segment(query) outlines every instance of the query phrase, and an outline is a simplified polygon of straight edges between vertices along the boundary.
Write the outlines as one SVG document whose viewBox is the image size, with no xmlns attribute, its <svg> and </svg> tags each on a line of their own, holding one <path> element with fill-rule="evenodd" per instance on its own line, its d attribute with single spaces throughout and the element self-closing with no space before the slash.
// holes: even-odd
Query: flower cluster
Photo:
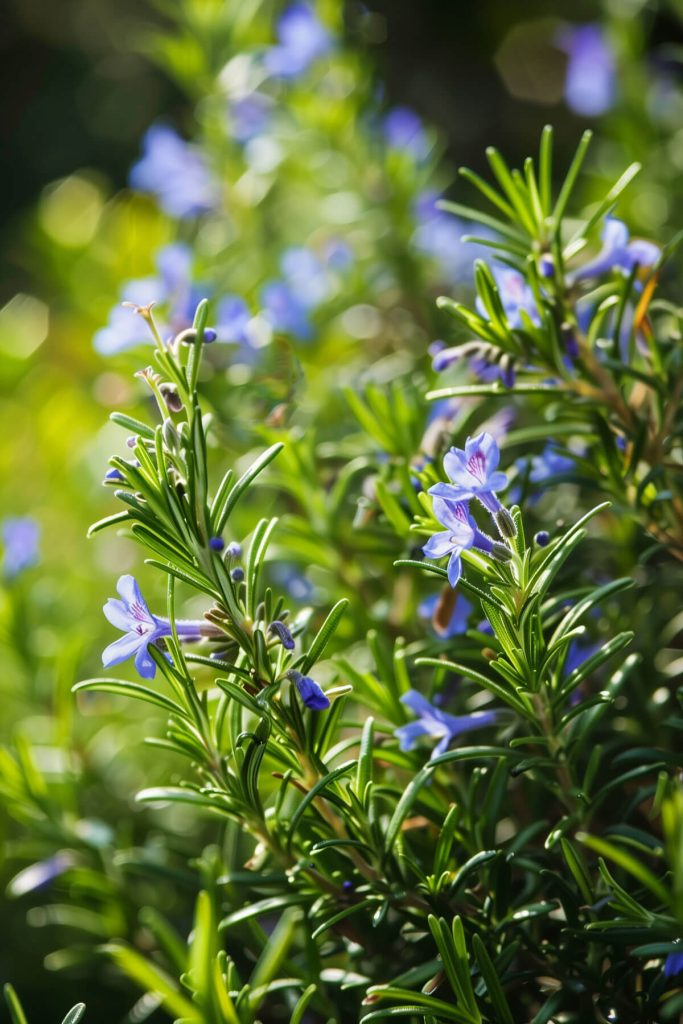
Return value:
<svg viewBox="0 0 683 1024">
<path fill-rule="evenodd" d="M 444 468 L 451 482 L 434 484 L 428 491 L 433 498 L 433 514 L 445 530 L 434 534 L 422 549 L 429 558 L 440 558 L 450 555 L 448 566 L 448 578 L 452 587 L 456 586 L 462 572 L 461 554 L 465 550 L 476 548 L 497 560 L 507 561 L 512 555 L 507 545 L 495 540 L 481 531 L 469 510 L 469 500 L 476 498 L 492 516 L 502 538 L 514 536 L 514 524 L 509 513 L 503 506 L 496 492 L 507 486 L 507 476 L 497 469 L 500 455 L 497 443 L 491 434 L 485 432 L 466 440 L 465 449 L 452 448 L 444 457 Z"/>
</svg>

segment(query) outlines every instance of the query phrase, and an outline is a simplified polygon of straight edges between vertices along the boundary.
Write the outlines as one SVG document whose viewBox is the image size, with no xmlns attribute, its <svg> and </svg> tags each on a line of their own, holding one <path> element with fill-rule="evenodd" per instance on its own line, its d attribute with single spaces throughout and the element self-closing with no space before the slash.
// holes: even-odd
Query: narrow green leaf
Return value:
<svg viewBox="0 0 683 1024">
<path fill-rule="evenodd" d="M 320 660 L 348 605 L 348 599 L 342 598 L 332 608 L 316 635 L 301 664 L 301 671 L 305 674 Z"/>
</svg>

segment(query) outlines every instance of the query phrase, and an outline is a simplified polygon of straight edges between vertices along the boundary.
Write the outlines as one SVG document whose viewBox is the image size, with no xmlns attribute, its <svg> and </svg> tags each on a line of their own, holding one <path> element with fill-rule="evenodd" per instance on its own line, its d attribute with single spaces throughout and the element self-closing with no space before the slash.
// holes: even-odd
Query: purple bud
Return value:
<svg viewBox="0 0 683 1024">
<path fill-rule="evenodd" d="M 225 543 L 222 537 L 218 536 L 212 536 L 209 540 L 209 547 L 213 550 L 218 552 L 223 550 Z"/>
<path fill-rule="evenodd" d="M 268 627 L 268 631 L 276 635 L 279 639 L 286 650 L 293 650 L 295 647 L 295 642 L 293 637 L 289 630 L 283 622 L 279 620 L 274 620 Z"/>
<path fill-rule="evenodd" d="M 294 683 L 305 706 L 312 710 L 324 710 L 330 706 L 330 701 L 321 688 L 311 677 L 305 676 L 295 670 L 291 670 L 288 674 L 289 679 Z"/>
<path fill-rule="evenodd" d="M 354 883 L 349 880 L 344 880 L 341 887 L 343 892 L 347 894 L 353 892 L 354 888 Z"/>
<path fill-rule="evenodd" d="M 540 547 L 545 547 L 549 543 L 550 537 L 548 531 L 543 530 L 537 532 L 534 537 L 535 543 Z"/>
<path fill-rule="evenodd" d="M 126 443 L 129 448 L 134 448 L 136 444 L 138 439 L 136 435 L 132 435 L 127 438 Z"/>
<path fill-rule="evenodd" d="M 242 554 L 242 550 L 241 545 L 237 542 L 233 541 L 228 544 L 226 551 L 226 556 L 232 558 L 240 558 Z"/>
<path fill-rule="evenodd" d="M 123 482 L 125 478 L 119 469 L 113 468 L 107 471 L 104 478 L 103 483 L 108 483 Z"/>
<path fill-rule="evenodd" d="M 211 343 L 215 341 L 217 337 L 217 333 L 215 329 L 211 328 L 205 328 L 203 335 L 203 339 L 205 343 Z"/>
<path fill-rule="evenodd" d="M 541 273 L 544 277 L 549 278 L 553 277 L 555 269 L 555 264 L 552 255 L 548 253 L 543 253 L 540 258 L 539 264 Z"/>
<path fill-rule="evenodd" d="M 245 575 L 244 571 L 241 567 L 237 566 L 231 570 L 230 576 L 233 582 L 240 582 L 244 580 Z"/>
<path fill-rule="evenodd" d="M 159 390 L 169 411 L 176 413 L 180 412 L 183 408 L 183 403 L 175 386 L 168 383 L 161 383 Z"/>
</svg>

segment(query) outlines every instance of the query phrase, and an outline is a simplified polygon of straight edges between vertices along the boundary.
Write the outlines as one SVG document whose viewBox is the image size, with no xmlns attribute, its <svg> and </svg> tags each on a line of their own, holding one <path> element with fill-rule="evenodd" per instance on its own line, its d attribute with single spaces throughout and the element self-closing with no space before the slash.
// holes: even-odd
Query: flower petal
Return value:
<svg viewBox="0 0 683 1024">
<path fill-rule="evenodd" d="M 451 552 L 453 548 L 451 540 L 451 535 L 449 531 L 435 533 L 422 548 L 425 555 L 430 558 L 440 558 Z"/>
<path fill-rule="evenodd" d="M 140 676 L 149 679 L 154 678 L 156 671 L 156 664 L 149 653 L 148 648 L 149 639 L 146 639 L 140 646 L 135 658 L 135 666 Z"/>
<path fill-rule="evenodd" d="M 455 588 L 462 574 L 462 564 L 460 556 L 460 549 L 455 549 L 452 554 L 448 564 L 448 579 L 451 587 Z"/>
<path fill-rule="evenodd" d="M 109 667 L 128 659 L 136 652 L 141 642 L 140 636 L 134 632 L 130 632 L 116 640 L 105 649 L 102 654 L 102 663 L 104 667 Z"/>
<path fill-rule="evenodd" d="M 124 632 L 128 632 L 132 629 L 136 622 L 129 613 L 124 602 L 114 599 L 109 599 L 103 607 L 103 612 L 110 624 Z"/>
<path fill-rule="evenodd" d="M 435 710 L 430 702 L 424 696 L 412 688 L 400 697 L 401 702 L 412 710 L 418 717 L 433 716 Z"/>
<path fill-rule="evenodd" d="M 394 734 L 399 741 L 399 746 L 402 751 L 408 751 L 413 749 L 420 738 L 427 733 L 425 726 L 419 721 L 415 721 L 400 727 L 395 730 Z"/>
<path fill-rule="evenodd" d="M 441 497 L 452 502 L 462 503 L 472 498 L 474 494 L 470 485 L 471 479 L 467 486 L 457 484 L 440 482 L 429 488 L 428 493 L 435 497 Z"/>
</svg>

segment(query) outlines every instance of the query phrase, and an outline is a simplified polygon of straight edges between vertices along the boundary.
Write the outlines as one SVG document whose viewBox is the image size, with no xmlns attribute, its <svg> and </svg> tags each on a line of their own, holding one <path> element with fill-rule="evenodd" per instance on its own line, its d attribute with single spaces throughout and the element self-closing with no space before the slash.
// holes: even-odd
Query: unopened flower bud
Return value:
<svg viewBox="0 0 683 1024">
<path fill-rule="evenodd" d="M 512 516 L 506 508 L 502 507 L 495 513 L 494 519 L 500 536 L 506 539 L 510 539 L 516 537 L 517 533 L 517 529 Z"/>
<path fill-rule="evenodd" d="M 506 544 L 499 542 L 493 540 L 490 554 L 493 559 L 500 562 L 508 562 L 512 557 L 512 552 Z"/>
<path fill-rule="evenodd" d="M 103 483 L 105 484 L 112 483 L 116 483 L 123 482 L 125 478 L 119 469 L 113 468 L 107 471 L 104 478 Z"/>
<path fill-rule="evenodd" d="M 231 570 L 230 576 L 233 582 L 237 582 L 238 583 L 244 580 L 244 571 L 241 567 L 237 566 Z"/>
<path fill-rule="evenodd" d="M 167 383 L 162 383 L 159 389 L 166 405 L 171 412 L 178 413 L 183 409 L 183 403 L 174 385 Z"/>
<path fill-rule="evenodd" d="M 293 637 L 289 630 L 283 622 L 279 620 L 274 620 L 268 627 L 268 631 L 276 635 L 286 650 L 293 650 L 295 647 L 295 642 Z"/>
<path fill-rule="evenodd" d="M 540 547 L 545 547 L 549 543 L 550 537 L 548 531 L 543 530 L 537 532 L 534 537 L 535 543 Z"/>
<path fill-rule="evenodd" d="M 181 343 L 188 344 L 193 344 L 197 337 L 197 331 L 192 327 L 183 331 L 177 335 L 176 340 Z M 215 341 L 217 337 L 216 331 L 212 328 L 205 328 L 203 332 L 203 341 L 206 343 L 211 343 Z"/>
<path fill-rule="evenodd" d="M 550 279 L 554 274 L 555 268 L 555 263 L 551 253 L 543 253 L 540 258 L 539 263 L 540 271 L 543 276 Z"/>
<path fill-rule="evenodd" d="M 136 435 L 133 435 L 128 437 L 126 441 L 126 445 L 130 448 L 134 448 L 137 442 L 138 438 Z"/>
<path fill-rule="evenodd" d="M 240 544 L 236 541 L 232 541 L 227 545 L 226 552 L 226 557 L 238 559 L 242 557 L 242 549 Z"/>
<path fill-rule="evenodd" d="M 209 546 L 213 551 L 219 552 L 223 550 L 225 543 L 222 537 L 218 536 L 212 536 L 209 540 Z"/>
<path fill-rule="evenodd" d="M 305 706 L 312 710 L 323 710 L 330 706 L 330 701 L 317 682 L 310 677 L 306 676 L 295 670 L 291 670 L 288 674 L 288 678 L 294 683 Z"/>
<path fill-rule="evenodd" d="M 178 447 L 179 441 L 179 434 L 170 418 L 165 418 L 162 428 L 162 435 L 165 446 L 168 450 L 173 451 Z"/>
</svg>

